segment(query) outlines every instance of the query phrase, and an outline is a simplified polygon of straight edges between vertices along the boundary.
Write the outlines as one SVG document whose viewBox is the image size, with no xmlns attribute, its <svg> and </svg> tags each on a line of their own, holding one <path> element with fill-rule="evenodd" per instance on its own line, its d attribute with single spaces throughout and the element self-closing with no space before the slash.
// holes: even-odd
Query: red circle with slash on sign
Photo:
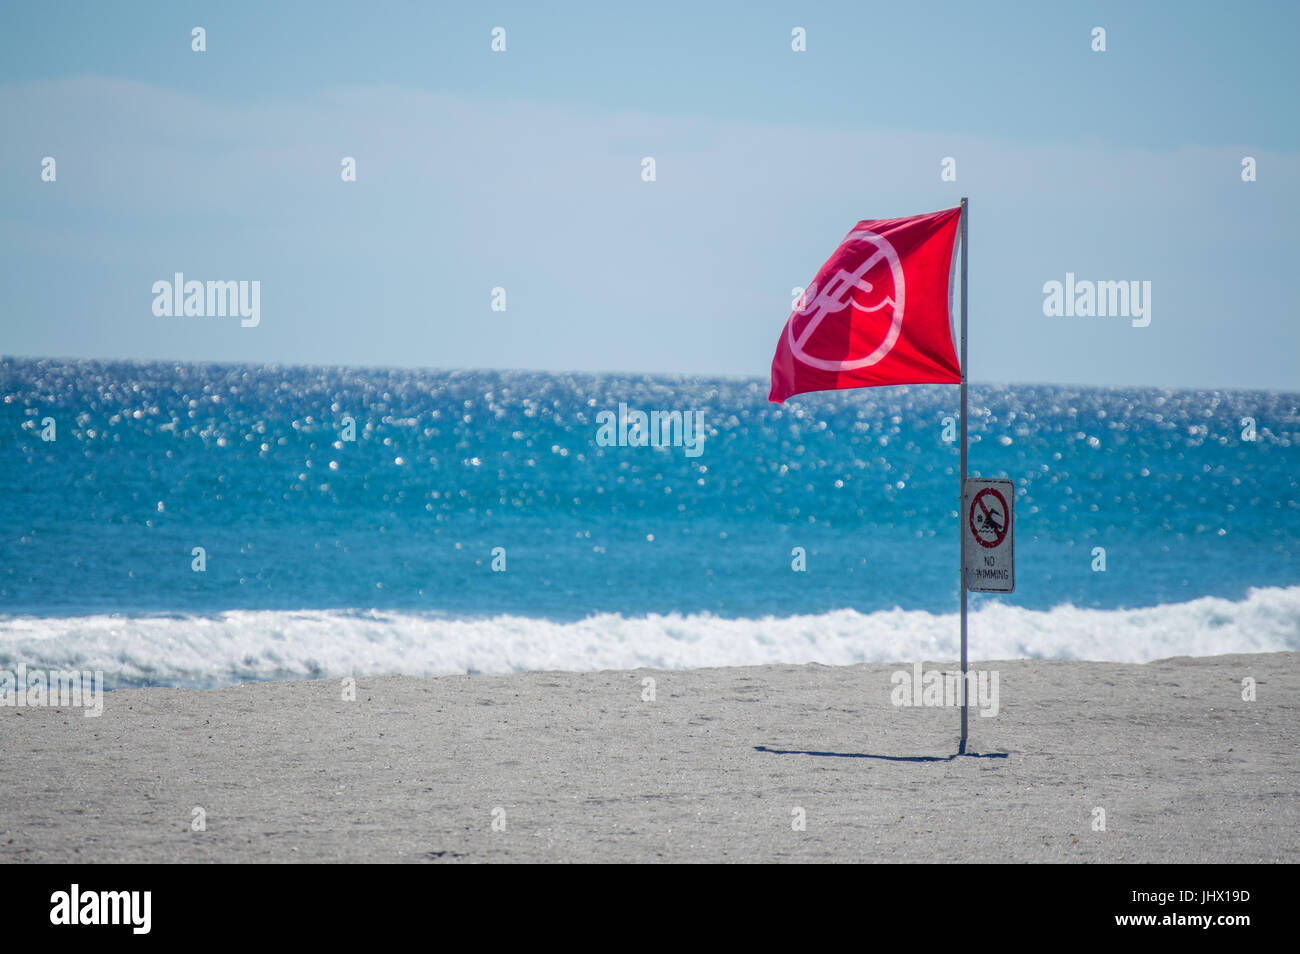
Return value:
<svg viewBox="0 0 1300 954">
<path fill-rule="evenodd" d="M 1009 527 L 1009 512 L 1005 499 L 996 489 L 989 487 L 979 491 L 973 499 L 969 514 L 968 521 L 972 535 L 981 546 L 988 548 L 996 548 L 1005 540 Z"/>
</svg>

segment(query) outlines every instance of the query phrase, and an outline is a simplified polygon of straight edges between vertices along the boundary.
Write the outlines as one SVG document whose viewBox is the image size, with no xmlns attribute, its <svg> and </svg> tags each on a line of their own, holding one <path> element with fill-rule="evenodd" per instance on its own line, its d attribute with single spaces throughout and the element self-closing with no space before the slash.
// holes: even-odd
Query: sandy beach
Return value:
<svg viewBox="0 0 1300 954">
<path fill-rule="evenodd" d="M 1000 712 L 990 719 L 971 711 L 971 747 L 980 757 L 954 758 L 959 713 L 950 708 L 894 706 L 891 674 L 911 664 L 828 667 L 814 665 L 692 670 L 358 679 L 355 701 L 345 701 L 341 680 L 249 684 L 216 690 L 142 689 L 109 693 L 99 719 L 74 709 L 0 708 L 0 747 L 10 768 L 0 789 L 0 862 L 820 862 L 1294 862 L 1300 859 L 1300 653 L 1167 659 L 1143 665 L 1030 661 L 972 663 L 973 668 L 999 672 Z M 1242 701 L 1242 681 L 1256 680 L 1256 701 Z"/>
</svg>

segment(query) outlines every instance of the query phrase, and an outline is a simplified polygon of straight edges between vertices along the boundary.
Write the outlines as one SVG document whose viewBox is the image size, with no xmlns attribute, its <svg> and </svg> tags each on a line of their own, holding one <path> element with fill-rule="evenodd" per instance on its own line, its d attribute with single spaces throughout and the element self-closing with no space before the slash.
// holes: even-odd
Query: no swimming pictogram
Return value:
<svg viewBox="0 0 1300 954">
<path fill-rule="evenodd" d="M 970 508 L 968 517 L 972 534 L 979 544 L 987 548 L 994 548 L 1000 545 L 1006 538 L 1010 522 L 1010 516 L 1006 502 L 1001 493 L 991 487 L 986 487 L 976 494 Z"/>
</svg>

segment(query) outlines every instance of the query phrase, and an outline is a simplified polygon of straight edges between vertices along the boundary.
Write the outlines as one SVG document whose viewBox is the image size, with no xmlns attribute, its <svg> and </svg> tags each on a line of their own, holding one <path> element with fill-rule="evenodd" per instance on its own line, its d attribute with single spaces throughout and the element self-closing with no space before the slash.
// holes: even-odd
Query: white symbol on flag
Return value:
<svg viewBox="0 0 1300 954">
<path fill-rule="evenodd" d="M 787 337 L 793 356 L 804 364 L 823 370 L 839 372 L 870 366 L 881 360 L 895 345 L 901 330 L 904 300 L 904 282 L 900 260 L 894 248 L 884 237 L 862 228 L 850 234 L 845 241 L 867 241 L 876 249 L 851 272 L 841 268 L 825 287 L 810 297 L 807 292 L 801 297 L 797 313 L 811 316 L 796 339 L 792 320 L 787 325 Z M 824 318 L 850 308 L 867 313 L 879 311 L 887 305 L 893 308 L 891 325 L 881 344 L 867 357 L 850 360 L 834 360 L 815 357 L 803 349 Z M 895 292 L 892 297 L 887 295 L 874 305 L 864 306 L 853 302 L 854 291 L 870 293 L 874 286 L 865 278 L 882 259 L 889 264 Z"/>
</svg>

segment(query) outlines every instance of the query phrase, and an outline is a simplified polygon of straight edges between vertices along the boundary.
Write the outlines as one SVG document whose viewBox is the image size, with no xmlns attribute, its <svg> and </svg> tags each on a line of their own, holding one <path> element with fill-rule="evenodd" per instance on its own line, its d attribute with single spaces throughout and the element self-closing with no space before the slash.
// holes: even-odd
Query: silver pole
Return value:
<svg viewBox="0 0 1300 954">
<path fill-rule="evenodd" d="M 968 207 L 967 197 L 962 197 L 961 202 L 960 237 L 961 247 L 960 271 L 961 319 L 960 354 L 960 441 L 960 479 L 958 515 L 960 575 L 960 642 L 962 698 L 961 721 L 961 735 L 958 754 L 963 756 L 966 751 L 968 728 L 968 703 L 967 682 L 968 660 L 967 637 L 967 586 L 964 547 L 965 529 L 962 522 L 965 518 L 964 490 L 967 477 L 967 235 Z"/>
</svg>

